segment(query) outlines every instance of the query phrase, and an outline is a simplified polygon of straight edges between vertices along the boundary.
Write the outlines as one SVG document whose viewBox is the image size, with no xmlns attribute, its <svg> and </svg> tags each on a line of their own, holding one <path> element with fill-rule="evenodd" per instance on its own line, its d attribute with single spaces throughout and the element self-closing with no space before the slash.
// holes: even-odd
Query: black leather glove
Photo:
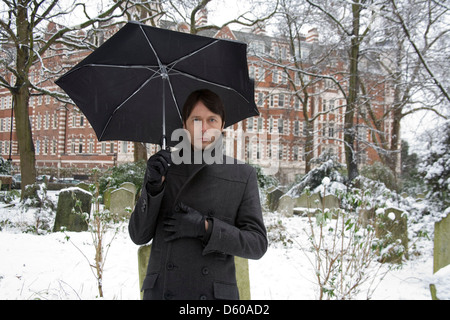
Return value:
<svg viewBox="0 0 450 320">
<path fill-rule="evenodd" d="M 161 150 L 149 158 L 147 162 L 146 175 L 145 179 L 147 184 L 147 191 L 153 194 L 160 192 L 162 189 L 162 177 L 166 176 L 168 169 L 172 163 L 171 157 L 171 153 L 166 150 Z"/>
<path fill-rule="evenodd" d="M 194 209 L 182 203 L 176 205 L 172 216 L 166 218 L 164 222 L 164 230 L 169 234 L 165 237 L 165 241 L 170 241 L 181 238 L 197 238 L 203 240 L 205 236 L 206 232 L 205 227 L 205 218 L 207 218 Z"/>
</svg>

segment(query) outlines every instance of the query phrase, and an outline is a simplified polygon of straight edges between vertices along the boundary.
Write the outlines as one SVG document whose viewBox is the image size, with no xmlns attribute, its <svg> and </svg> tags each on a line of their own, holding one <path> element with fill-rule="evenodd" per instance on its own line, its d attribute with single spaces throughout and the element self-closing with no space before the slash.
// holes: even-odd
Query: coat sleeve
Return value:
<svg viewBox="0 0 450 320">
<path fill-rule="evenodd" d="M 146 244 L 154 237 L 157 221 L 162 199 L 164 194 L 164 189 L 154 196 L 151 195 L 147 192 L 146 183 L 144 183 L 141 194 L 130 217 L 128 228 L 131 239 L 136 244 L 141 245 Z"/>
<path fill-rule="evenodd" d="M 265 254 L 268 244 L 266 231 L 263 220 L 256 175 L 256 171 L 253 167 L 248 178 L 243 196 L 236 216 L 235 225 L 230 224 L 213 217 L 213 227 L 210 238 L 203 251 L 203 255 L 215 252 L 251 259 L 259 259 Z"/>
</svg>

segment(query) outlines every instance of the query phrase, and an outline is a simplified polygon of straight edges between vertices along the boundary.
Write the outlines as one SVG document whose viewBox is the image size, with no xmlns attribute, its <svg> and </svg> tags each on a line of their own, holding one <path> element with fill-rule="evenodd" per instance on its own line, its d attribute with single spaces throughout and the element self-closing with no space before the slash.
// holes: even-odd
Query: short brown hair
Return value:
<svg viewBox="0 0 450 320">
<path fill-rule="evenodd" d="M 192 92 L 188 97 L 183 107 L 182 114 L 182 119 L 184 124 L 185 124 L 191 113 L 195 105 L 200 101 L 212 112 L 219 115 L 222 120 L 223 127 L 225 123 L 225 111 L 224 106 L 219 96 L 215 93 L 208 89 L 202 89 L 198 90 Z"/>
</svg>

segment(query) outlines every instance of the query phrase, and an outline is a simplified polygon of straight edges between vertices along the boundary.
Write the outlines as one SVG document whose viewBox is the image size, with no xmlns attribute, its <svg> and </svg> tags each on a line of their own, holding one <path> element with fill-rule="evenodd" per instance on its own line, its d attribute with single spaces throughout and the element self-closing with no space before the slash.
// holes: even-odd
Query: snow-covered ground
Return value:
<svg viewBox="0 0 450 320">
<path fill-rule="evenodd" d="M 66 234 L 60 232 L 41 235 L 25 233 L 10 224 L 4 224 L 0 233 L 0 299 L 97 299 L 98 295 L 96 280 L 86 259 L 93 261 L 94 253 L 90 232 L 68 232 L 71 241 L 66 241 Z M 284 232 L 287 238 L 291 240 L 287 243 L 273 242 L 262 259 L 249 262 L 252 299 L 267 300 L 318 299 L 318 291 L 312 266 L 305 249 L 307 240 L 304 230 L 306 219 L 296 216 L 288 218 L 275 213 L 265 213 L 265 219 L 268 224 L 278 221 L 286 228 Z M 384 300 L 411 299 L 431 299 L 429 285 L 433 277 L 433 246 L 432 239 L 421 238 L 415 241 L 416 253 L 398 269 L 389 271 L 382 281 L 376 280 L 372 285 L 372 289 L 376 288 L 370 298 Z M 129 238 L 126 224 L 112 243 L 105 265 L 103 284 L 105 299 L 139 299 L 137 252 L 138 248 Z M 25 222 L 30 219 L 29 213 L 18 210 L 18 206 L 6 208 L 4 204 L 0 202 L 0 221 L 12 221 L 16 225 L 21 221 Z M 367 299 L 367 293 L 363 291 L 358 295 L 358 299 Z"/>
</svg>

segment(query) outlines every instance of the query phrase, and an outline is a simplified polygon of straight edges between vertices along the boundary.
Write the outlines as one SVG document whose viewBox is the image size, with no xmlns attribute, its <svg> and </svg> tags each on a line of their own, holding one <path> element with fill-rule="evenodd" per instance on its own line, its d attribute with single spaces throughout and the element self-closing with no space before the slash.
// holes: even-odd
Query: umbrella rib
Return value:
<svg viewBox="0 0 450 320">
<path fill-rule="evenodd" d="M 156 73 L 149 78 L 137 89 L 119 105 L 116 107 L 110 116 L 106 124 L 103 129 L 99 139 L 101 141 L 106 130 L 109 126 L 110 122 L 117 111 L 129 100 L 136 94 L 145 86 L 152 80 L 156 78 Z"/>
<path fill-rule="evenodd" d="M 221 40 L 215 39 L 214 41 L 192 52 L 174 61 L 173 61 L 167 65 L 170 69 L 171 71 L 175 66 L 175 65 L 184 60 L 189 58 L 198 53 L 215 44 L 219 42 Z"/>
<path fill-rule="evenodd" d="M 224 85 L 214 82 L 197 77 L 179 70 L 173 69 L 174 73 L 173 71 L 172 76 L 179 74 L 180 75 L 188 77 L 195 80 L 216 86 L 229 90 L 233 91 L 241 97 L 248 103 L 250 102 L 248 99 L 239 92 L 233 88 L 228 86 Z"/>
<path fill-rule="evenodd" d="M 139 25 L 140 28 L 149 45 L 155 56 L 158 62 L 159 67 L 162 68 L 163 66 L 163 65 L 158 55 L 151 42 L 146 33 L 145 33 L 142 25 Z"/>
<path fill-rule="evenodd" d="M 68 76 L 67 75 L 85 67 L 96 67 L 113 68 L 134 69 L 146 69 L 159 73 L 159 66 L 143 65 L 113 65 L 101 64 L 91 63 L 93 64 L 89 64 L 83 65 L 70 71 L 62 77 Z"/>
</svg>

